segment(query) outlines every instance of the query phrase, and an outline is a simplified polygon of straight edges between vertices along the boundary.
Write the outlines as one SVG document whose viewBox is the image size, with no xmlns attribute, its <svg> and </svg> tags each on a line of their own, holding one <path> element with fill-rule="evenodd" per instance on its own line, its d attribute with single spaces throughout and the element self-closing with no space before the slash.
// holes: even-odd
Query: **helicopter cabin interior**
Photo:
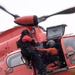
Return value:
<svg viewBox="0 0 75 75">
<path fill-rule="evenodd" d="M 41 42 L 39 46 L 36 47 L 41 49 L 41 48 L 48 48 L 46 46 L 47 41 L 49 41 L 49 40 L 54 40 L 55 41 L 55 46 L 54 46 L 58 50 L 58 56 L 59 58 L 57 58 L 56 56 L 55 57 L 51 57 L 51 55 L 45 56 L 45 54 L 42 53 L 42 59 L 46 61 L 43 61 L 45 64 L 50 64 L 56 60 L 59 60 L 60 66 L 59 66 L 60 67 L 54 70 L 55 72 L 62 71 L 62 70 L 67 70 L 67 66 L 62 48 L 62 46 L 61 46 L 61 38 L 64 35 L 65 27 L 66 25 L 65 24 L 62 24 L 62 25 L 57 25 L 57 26 L 49 27 L 46 29 L 46 41 L 43 42 Z M 49 57 L 47 58 L 47 57 Z M 47 60 L 47 59 L 49 59 Z M 47 65 L 46 65 L 47 66 Z"/>
<path fill-rule="evenodd" d="M 47 41 L 52 40 L 54 40 L 56 44 L 55 45 L 54 47 L 58 50 L 59 61 L 61 65 L 60 66 L 57 70 L 56 68 L 57 71 L 61 71 L 62 68 L 63 70 L 67 69 L 67 66 L 64 55 L 61 44 L 61 37 L 64 35 L 65 27 L 67 25 L 63 24 L 61 25 L 54 26 L 52 27 L 48 27 L 46 30 L 46 39 Z M 44 44 L 43 42 L 43 46 L 46 46 Z M 40 46 L 42 46 L 41 44 Z"/>
</svg>

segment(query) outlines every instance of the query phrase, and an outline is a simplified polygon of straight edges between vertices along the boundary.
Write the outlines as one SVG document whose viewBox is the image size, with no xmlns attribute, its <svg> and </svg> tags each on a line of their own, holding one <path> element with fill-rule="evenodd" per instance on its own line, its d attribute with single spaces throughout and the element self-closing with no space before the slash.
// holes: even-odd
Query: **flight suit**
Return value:
<svg viewBox="0 0 75 75">
<path fill-rule="evenodd" d="M 41 74 L 46 71 L 46 69 L 40 57 L 37 52 L 36 52 L 32 46 L 35 46 L 36 43 L 35 42 L 30 36 L 26 35 L 22 37 L 21 38 L 21 43 L 22 41 L 20 48 L 21 48 L 21 52 L 24 58 L 25 57 L 28 61 L 32 60 L 30 61 L 34 62 L 34 64 L 37 70 L 39 70 L 40 75 Z"/>
<path fill-rule="evenodd" d="M 58 50 L 55 48 L 37 48 L 37 50 L 41 52 L 45 51 L 45 53 L 41 58 L 43 59 L 44 57 L 44 61 L 43 62 L 47 65 L 46 68 L 48 70 L 54 70 L 58 68 L 60 64 L 59 63 L 58 58 L 59 60 L 58 54 Z"/>
</svg>

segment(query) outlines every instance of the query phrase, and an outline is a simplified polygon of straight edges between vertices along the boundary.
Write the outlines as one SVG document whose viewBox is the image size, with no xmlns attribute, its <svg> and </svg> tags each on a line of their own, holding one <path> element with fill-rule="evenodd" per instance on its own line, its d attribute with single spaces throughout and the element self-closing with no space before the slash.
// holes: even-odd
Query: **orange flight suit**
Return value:
<svg viewBox="0 0 75 75">
<path fill-rule="evenodd" d="M 41 51 L 46 51 L 47 53 L 45 54 L 47 54 L 51 53 L 49 54 L 54 55 L 58 54 L 58 50 L 55 48 L 37 48 L 37 50 L 43 52 Z M 48 64 L 46 67 L 47 70 L 54 70 L 58 68 L 59 66 L 58 67 L 59 64 L 59 62 L 55 62 Z M 58 64 L 58 65 L 55 65 L 54 63 Z"/>
<path fill-rule="evenodd" d="M 37 48 L 38 51 L 48 51 L 46 52 L 51 54 L 54 55 L 58 54 L 58 50 L 55 48 Z"/>
</svg>

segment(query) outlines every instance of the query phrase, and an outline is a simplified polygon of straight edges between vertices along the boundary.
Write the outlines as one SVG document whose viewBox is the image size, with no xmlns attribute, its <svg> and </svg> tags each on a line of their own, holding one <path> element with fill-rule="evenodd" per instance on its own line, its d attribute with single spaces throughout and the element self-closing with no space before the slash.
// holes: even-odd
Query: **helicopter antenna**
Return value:
<svg viewBox="0 0 75 75">
<path fill-rule="evenodd" d="M 6 12 L 12 16 L 16 19 L 16 18 L 21 17 L 19 15 L 15 15 L 6 10 L 3 6 L 0 5 L 0 9 L 1 9 Z"/>
<path fill-rule="evenodd" d="M 75 13 L 75 7 L 71 7 L 73 8 L 69 8 L 65 10 L 52 14 L 51 15 L 43 16 L 39 18 L 38 19 L 39 23 L 44 21 L 48 18 L 56 15 L 63 14 L 70 14 Z"/>
</svg>

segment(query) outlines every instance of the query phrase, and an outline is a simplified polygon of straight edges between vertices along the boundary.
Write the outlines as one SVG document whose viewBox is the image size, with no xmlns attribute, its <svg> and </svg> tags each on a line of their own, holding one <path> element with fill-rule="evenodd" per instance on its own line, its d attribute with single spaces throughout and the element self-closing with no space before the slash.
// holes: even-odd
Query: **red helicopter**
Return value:
<svg viewBox="0 0 75 75">
<path fill-rule="evenodd" d="M 38 25 L 38 23 L 45 21 L 46 19 L 50 17 L 55 15 L 66 14 L 70 14 L 75 12 L 75 7 L 74 7 L 58 12 L 51 15 L 43 16 L 39 18 L 35 15 L 29 16 L 25 16 L 21 17 L 17 15 L 15 15 L 6 10 L 4 7 L 0 6 L 0 9 L 4 10 L 6 12 L 11 15 L 15 18 L 14 22 L 18 24 L 20 26 L 17 26 L 11 29 L 5 31 L 0 34 L 0 75 L 17 75 L 15 74 L 20 75 L 38 75 L 36 71 L 35 67 L 32 66 L 32 68 L 28 68 L 25 63 L 26 63 L 26 61 L 22 59 L 21 60 L 21 55 L 20 50 L 17 46 L 16 43 L 19 38 L 20 34 L 23 29 L 29 29 L 31 32 L 32 36 L 36 41 L 40 43 L 40 46 L 36 46 L 38 47 L 36 48 L 43 47 L 43 41 L 47 40 L 51 40 L 52 39 L 56 41 L 56 45 L 58 50 L 59 50 L 59 60 L 61 61 L 62 67 L 56 68 L 58 69 L 52 70 L 54 71 L 49 74 L 52 75 L 64 75 L 62 74 L 71 75 L 75 75 L 75 41 L 74 43 L 75 39 L 75 35 L 64 36 L 65 28 L 66 24 L 58 25 L 52 27 L 48 27 L 45 31 L 44 28 Z"/>
</svg>

